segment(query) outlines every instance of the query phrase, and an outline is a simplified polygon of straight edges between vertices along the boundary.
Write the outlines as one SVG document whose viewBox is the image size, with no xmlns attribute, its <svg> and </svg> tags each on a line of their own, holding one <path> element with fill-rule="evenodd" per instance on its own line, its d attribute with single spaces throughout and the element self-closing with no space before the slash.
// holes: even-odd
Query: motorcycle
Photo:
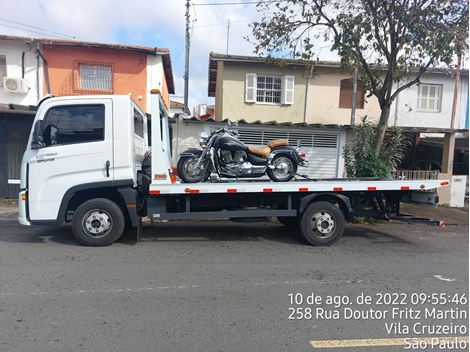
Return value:
<svg viewBox="0 0 470 352">
<path fill-rule="evenodd" d="M 286 182 L 290 180 L 296 175 L 298 166 L 306 166 L 305 154 L 298 151 L 298 149 L 288 145 L 288 139 L 280 139 L 271 141 L 265 146 L 249 146 L 240 141 L 237 133 L 231 129 L 232 124 L 228 122 L 227 126 L 214 130 L 210 133 L 204 132 L 199 133 L 199 143 L 202 149 L 189 149 L 180 154 L 177 166 L 178 176 L 186 183 L 196 183 L 206 181 L 210 176 L 211 172 L 216 172 L 219 177 L 232 178 L 253 178 L 268 175 L 271 180 L 277 182 Z"/>
</svg>

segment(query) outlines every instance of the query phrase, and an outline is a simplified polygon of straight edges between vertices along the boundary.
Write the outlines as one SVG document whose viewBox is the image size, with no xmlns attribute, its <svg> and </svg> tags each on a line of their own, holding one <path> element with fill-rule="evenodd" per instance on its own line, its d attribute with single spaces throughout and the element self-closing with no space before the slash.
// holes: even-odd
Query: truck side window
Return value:
<svg viewBox="0 0 470 352">
<path fill-rule="evenodd" d="M 143 116 L 139 113 L 137 109 L 134 108 L 134 126 L 135 134 L 143 138 L 144 136 L 144 123 Z"/>
<path fill-rule="evenodd" d="M 70 144 L 88 142 L 100 141 L 104 140 L 104 127 L 105 109 L 104 105 L 75 105 L 71 106 L 60 106 L 52 108 L 46 113 L 43 124 L 43 135 L 45 146 Z"/>
</svg>

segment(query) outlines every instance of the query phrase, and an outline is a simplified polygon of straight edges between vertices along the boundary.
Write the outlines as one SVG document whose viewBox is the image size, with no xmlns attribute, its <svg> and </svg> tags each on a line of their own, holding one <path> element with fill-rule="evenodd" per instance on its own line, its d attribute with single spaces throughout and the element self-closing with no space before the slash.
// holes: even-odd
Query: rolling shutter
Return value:
<svg viewBox="0 0 470 352">
<path fill-rule="evenodd" d="M 246 76 L 245 97 L 245 102 L 247 102 L 251 103 L 256 101 L 256 74 L 254 73 L 247 73 Z"/>
<path fill-rule="evenodd" d="M 352 79 L 344 79 L 340 81 L 340 91 L 339 104 L 339 108 L 352 108 L 352 100 L 353 84 Z M 365 93 L 364 84 L 363 82 L 358 80 L 357 84 L 356 101 L 356 108 L 360 109 L 364 108 Z"/>
<path fill-rule="evenodd" d="M 334 131 L 323 131 L 313 130 L 306 132 L 298 130 L 265 129 L 257 128 L 245 128 L 239 125 L 238 130 L 241 141 L 247 144 L 256 145 L 265 145 L 270 141 L 276 139 L 288 139 L 290 145 L 295 147 L 300 144 L 300 150 L 304 152 L 308 161 L 308 168 L 299 168 L 299 174 L 305 174 L 312 178 L 333 178 L 342 177 L 339 170 L 339 158 L 343 158 L 340 148 L 340 132 Z"/>
</svg>

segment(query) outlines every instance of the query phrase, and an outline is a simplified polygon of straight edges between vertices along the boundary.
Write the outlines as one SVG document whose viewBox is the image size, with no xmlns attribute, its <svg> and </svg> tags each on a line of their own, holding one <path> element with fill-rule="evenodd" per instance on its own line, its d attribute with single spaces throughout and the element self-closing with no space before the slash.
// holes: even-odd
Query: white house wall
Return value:
<svg viewBox="0 0 470 352">
<path fill-rule="evenodd" d="M 38 68 L 38 64 L 35 45 L 26 43 L 6 40 L 0 40 L 0 55 L 6 55 L 6 73 L 7 77 L 16 78 L 22 78 L 22 53 L 25 52 L 25 60 L 24 64 L 25 70 L 24 77 L 27 83 L 28 90 L 27 93 L 12 93 L 4 91 L 4 87 L 0 87 L 0 103 L 6 104 L 10 103 L 24 105 L 36 105 L 38 99 L 43 96 L 43 73 L 41 59 L 39 62 L 39 71 Z"/>
<path fill-rule="evenodd" d="M 448 76 L 441 74 L 427 74 L 421 80 L 421 84 L 437 84 L 442 85 L 442 90 L 441 107 L 439 112 L 427 112 L 419 111 L 418 106 L 418 85 L 415 85 L 401 92 L 398 97 L 393 103 L 389 120 L 389 126 L 418 127 L 450 128 L 452 105 L 455 84 L 454 77 Z M 468 93 L 468 76 L 462 78 L 462 92 L 465 93 L 460 95 L 460 102 L 458 112 L 456 128 L 463 128 L 465 125 L 465 117 L 466 101 Z"/>
</svg>

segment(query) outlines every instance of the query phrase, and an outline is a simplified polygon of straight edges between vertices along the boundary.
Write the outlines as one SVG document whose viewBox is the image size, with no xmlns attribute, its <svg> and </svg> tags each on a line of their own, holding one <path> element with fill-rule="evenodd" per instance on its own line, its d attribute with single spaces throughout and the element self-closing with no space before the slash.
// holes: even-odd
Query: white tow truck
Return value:
<svg viewBox="0 0 470 352">
<path fill-rule="evenodd" d="M 407 192 L 430 190 L 449 185 L 447 180 L 334 179 L 328 180 L 298 180 L 287 182 L 257 181 L 222 181 L 191 184 L 179 182 L 172 166 L 169 120 L 159 90 L 151 90 L 151 154 L 148 153 L 147 116 L 130 97 L 111 95 L 52 97 L 40 101 L 22 163 L 19 202 L 19 222 L 24 225 L 58 225 L 71 221 L 74 236 L 81 244 L 95 246 L 110 245 L 122 235 L 126 224 L 137 228 L 137 239 L 141 239 L 142 217 L 149 217 L 152 221 L 192 219 L 244 219 L 261 220 L 276 216 L 282 224 L 299 231 L 308 242 L 314 245 L 330 245 L 342 236 L 346 221 L 351 221 L 355 214 L 361 214 L 358 205 L 369 204 L 365 209 L 372 216 L 388 217 L 400 214 L 399 207 L 402 196 Z"/>
</svg>

